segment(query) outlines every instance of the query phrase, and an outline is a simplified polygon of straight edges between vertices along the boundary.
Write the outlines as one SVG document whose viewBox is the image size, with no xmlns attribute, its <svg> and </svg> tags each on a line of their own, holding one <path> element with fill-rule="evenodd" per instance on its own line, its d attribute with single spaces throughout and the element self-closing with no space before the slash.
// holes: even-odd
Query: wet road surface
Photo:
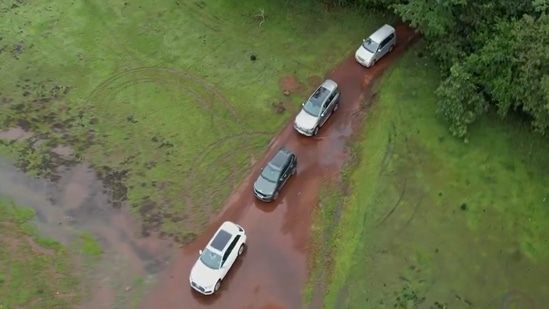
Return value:
<svg viewBox="0 0 549 309">
<path fill-rule="evenodd" d="M 401 25 L 397 29 L 398 44 L 394 51 L 370 69 L 363 68 L 354 61 L 354 53 L 326 76 L 339 84 L 341 91 L 340 107 L 326 123 L 316 138 L 306 138 L 293 130 L 293 116 L 279 134 L 272 141 L 263 159 L 258 162 L 240 187 L 228 200 L 223 212 L 197 240 L 182 250 L 180 257 L 173 261 L 164 274 L 160 276 L 157 284 L 145 298 L 142 304 L 142 309 L 168 308 L 172 309 L 183 308 L 187 309 L 200 308 L 242 309 L 253 308 L 269 309 L 282 308 L 295 309 L 302 307 L 301 292 L 307 278 L 307 249 L 312 211 L 317 205 L 319 191 L 324 181 L 339 174 L 345 159 L 345 145 L 360 123 L 361 117 L 354 117 L 355 112 L 361 109 L 361 104 L 371 84 L 397 57 L 403 53 L 415 36 L 413 31 Z M 218 294 L 211 296 L 203 296 L 191 290 L 188 279 L 190 269 L 198 257 L 198 252 L 204 246 L 221 223 L 226 220 L 237 222 L 246 229 L 248 236 L 248 247 L 246 252 L 235 264 L 223 282 Z M 252 192 L 252 186 L 261 166 L 284 144 L 293 150 L 298 158 L 298 172 L 284 187 L 277 201 L 268 204 L 257 201 Z"/>
</svg>

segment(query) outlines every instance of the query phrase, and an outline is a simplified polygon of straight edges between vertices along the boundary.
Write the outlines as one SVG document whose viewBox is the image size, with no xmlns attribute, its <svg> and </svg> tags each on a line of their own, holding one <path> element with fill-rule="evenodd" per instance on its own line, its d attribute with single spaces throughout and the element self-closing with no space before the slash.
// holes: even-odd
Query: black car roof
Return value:
<svg viewBox="0 0 549 309">
<path fill-rule="evenodd" d="M 282 168 L 287 161 L 289 156 L 291 156 L 292 152 L 288 149 L 282 146 L 269 163 L 269 165 L 278 169 Z"/>
<path fill-rule="evenodd" d="M 222 252 L 232 238 L 232 234 L 222 229 L 221 229 L 212 241 L 210 245 L 210 246 L 219 251 Z"/>
</svg>

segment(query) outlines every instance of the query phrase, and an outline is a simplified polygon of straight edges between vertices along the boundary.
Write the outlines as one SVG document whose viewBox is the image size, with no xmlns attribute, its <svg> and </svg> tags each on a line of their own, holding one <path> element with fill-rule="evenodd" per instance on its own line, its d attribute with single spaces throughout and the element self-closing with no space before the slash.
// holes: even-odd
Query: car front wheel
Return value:
<svg viewBox="0 0 549 309">
<path fill-rule="evenodd" d="M 274 201 L 278 198 L 279 194 L 278 190 L 277 192 L 274 193 L 272 200 Z"/>
<path fill-rule="evenodd" d="M 338 110 L 339 105 L 339 101 L 338 103 L 337 101 L 333 109 L 334 112 Z"/>
<path fill-rule="evenodd" d="M 318 133 L 319 129 L 318 125 L 317 128 L 316 126 L 313 132 L 313 136 L 316 136 Z"/>
<path fill-rule="evenodd" d="M 218 280 L 214 288 L 214 294 L 216 291 L 217 293 L 220 288 L 221 284 L 221 280 Z"/>
<path fill-rule="evenodd" d="M 292 170 L 291 176 L 292 174 L 292 176 L 296 174 L 297 168 L 297 166 L 294 166 Z"/>
</svg>

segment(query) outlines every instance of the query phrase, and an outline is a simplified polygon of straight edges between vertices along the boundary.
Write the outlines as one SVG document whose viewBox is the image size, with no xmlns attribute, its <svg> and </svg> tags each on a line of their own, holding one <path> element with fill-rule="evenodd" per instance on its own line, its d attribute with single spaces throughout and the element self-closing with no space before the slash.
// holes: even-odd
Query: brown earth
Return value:
<svg viewBox="0 0 549 309">
<path fill-rule="evenodd" d="M 142 308 L 217 308 L 228 309 L 259 308 L 302 308 L 301 292 L 307 278 L 307 252 L 312 210 L 316 207 L 319 190 L 325 180 L 339 173 L 345 160 L 346 144 L 352 133 L 360 124 L 361 118 L 351 116 L 360 109 L 365 93 L 371 84 L 398 56 L 402 54 L 415 36 L 413 30 L 401 25 L 396 31 L 400 42 L 393 52 L 370 69 L 363 68 L 355 62 L 354 57 L 349 57 L 326 76 L 338 82 L 342 92 L 339 110 L 329 119 L 316 138 L 302 137 L 292 127 L 293 118 L 289 120 L 278 136 L 273 139 L 263 159 L 258 161 L 245 181 L 228 200 L 221 214 L 198 239 L 182 250 L 180 257 L 171 263 L 166 272 L 160 276 L 159 281 L 142 303 Z M 236 221 L 246 229 L 248 236 L 248 249 L 223 282 L 221 289 L 217 295 L 206 297 L 192 291 L 188 279 L 190 269 L 198 257 L 198 252 L 206 243 L 221 223 L 226 220 Z M 281 145 L 286 145 L 297 154 L 299 162 L 297 176 L 290 179 L 276 202 L 268 204 L 257 202 L 252 193 L 253 182 L 260 168 Z"/>
<path fill-rule="evenodd" d="M 317 75 L 312 75 L 307 78 L 307 84 L 312 88 L 314 87 L 318 87 L 321 83 L 323 79 L 321 76 Z"/>
<path fill-rule="evenodd" d="M 303 86 L 299 80 L 295 76 L 291 75 L 290 76 L 286 76 L 282 78 L 279 82 L 280 86 L 280 88 L 285 95 L 288 95 L 298 93 L 303 90 Z"/>
</svg>

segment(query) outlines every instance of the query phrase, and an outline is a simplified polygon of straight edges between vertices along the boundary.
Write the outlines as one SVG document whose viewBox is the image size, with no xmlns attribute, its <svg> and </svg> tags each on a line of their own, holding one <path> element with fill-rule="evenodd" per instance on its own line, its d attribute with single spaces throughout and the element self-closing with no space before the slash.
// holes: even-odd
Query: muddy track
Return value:
<svg viewBox="0 0 549 309">
<path fill-rule="evenodd" d="M 356 129 L 360 127 L 360 117 L 352 117 L 353 112 L 359 108 L 364 94 L 371 82 L 385 70 L 389 64 L 405 51 L 415 34 L 408 27 L 400 26 L 396 29 L 401 42 L 392 53 L 371 69 L 362 68 L 351 56 L 345 60 L 327 76 L 338 82 L 342 91 L 340 108 L 323 127 L 318 139 L 304 138 L 294 131 L 291 118 L 268 148 L 263 159 L 256 163 L 248 176 L 228 200 L 222 212 L 199 238 L 183 249 L 180 256 L 172 262 L 168 270 L 159 277 L 159 281 L 142 303 L 142 308 L 219 308 L 228 309 L 259 308 L 281 308 L 296 309 L 302 307 L 301 291 L 307 276 L 307 247 L 312 210 L 318 203 L 317 197 L 324 180 L 340 172 L 345 159 L 346 143 Z M 246 228 L 248 235 L 248 251 L 235 265 L 225 280 L 219 293 L 214 296 L 204 297 L 192 291 L 188 282 L 189 271 L 198 256 L 198 250 L 204 246 L 220 223 L 225 220 L 234 220 Z M 253 182 L 260 168 L 282 144 L 288 146 L 298 155 L 298 175 L 289 181 L 282 191 L 278 201 L 267 205 L 253 198 L 252 189 Z"/>
</svg>

